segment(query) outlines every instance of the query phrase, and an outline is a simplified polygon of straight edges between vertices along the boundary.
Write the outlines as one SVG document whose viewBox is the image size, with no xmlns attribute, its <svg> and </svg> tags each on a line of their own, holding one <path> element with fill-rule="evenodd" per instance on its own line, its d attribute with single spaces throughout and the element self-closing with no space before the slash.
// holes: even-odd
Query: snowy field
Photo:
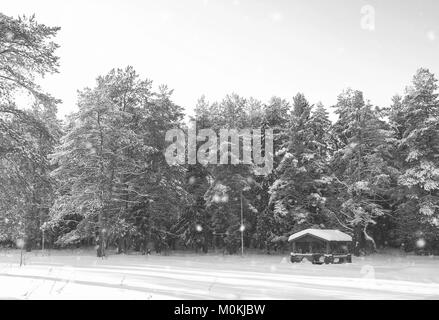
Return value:
<svg viewBox="0 0 439 320">
<path fill-rule="evenodd" d="M 286 256 L 249 255 L 244 257 L 236 256 L 181 254 L 173 254 L 169 256 L 112 255 L 105 259 L 96 258 L 93 251 L 71 250 L 44 252 L 37 251 L 25 254 L 25 265 L 19 267 L 20 257 L 19 251 L 4 251 L 0 252 L 0 298 L 5 299 L 439 299 L 439 257 L 376 255 L 363 258 L 354 258 L 353 264 L 335 265 L 313 265 L 309 263 L 293 264 L 289 263 Z"/>
</svg>

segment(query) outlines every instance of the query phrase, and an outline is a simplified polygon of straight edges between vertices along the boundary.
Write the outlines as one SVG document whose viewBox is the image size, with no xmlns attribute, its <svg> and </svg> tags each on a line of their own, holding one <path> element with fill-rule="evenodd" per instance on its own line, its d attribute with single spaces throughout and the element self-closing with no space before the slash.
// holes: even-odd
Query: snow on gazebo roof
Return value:
<svg viewBox="0 0 439 320">
<path fill-rule="evenodd" d="M 294 234 L 289 237 L 288 241 L 291 241 L 296 240 L 306 235 L 310 235 L 321 239 L 327 241 L 333 241 L 348 242 L 352 241 L 352 237 L 347 234 L 342 232 L 338 230 L 322 229 L 308 229 L 300 231 Z"/>
</svg>

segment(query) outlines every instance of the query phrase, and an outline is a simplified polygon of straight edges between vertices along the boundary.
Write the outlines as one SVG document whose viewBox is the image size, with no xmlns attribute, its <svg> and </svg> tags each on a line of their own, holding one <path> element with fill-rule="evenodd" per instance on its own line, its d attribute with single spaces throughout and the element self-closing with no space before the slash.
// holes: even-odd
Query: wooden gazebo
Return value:
<svg viewBox="0 0 439 320">
<path fill-rule="evenodd" d="M 320 229 L 306 229 L 291 235 L 288 240 L 292 244 L 291 261 L 294 262 L 300 262 L 305 258 L 312 262 L 317 264 L 326 263 L 332 263 L 351 262 L 350 248 L 352 241 L 352 237 L 349 235 L 338 230 Z"/>
</svg>

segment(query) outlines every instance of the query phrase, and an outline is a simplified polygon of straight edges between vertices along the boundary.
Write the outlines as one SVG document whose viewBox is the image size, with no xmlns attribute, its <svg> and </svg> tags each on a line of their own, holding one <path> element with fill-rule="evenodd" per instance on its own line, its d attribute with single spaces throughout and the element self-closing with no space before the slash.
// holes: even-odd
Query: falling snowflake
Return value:
<svg viewBox="0 0 439 320">
<path fill-rule="evenodd" d="M 162 12 L 160 13 L 160 17 L 162 21 L 162 22 L 166 22 L 170 21 L 173 17 L 174 16 L 173 13 L 169 12 Z"/>
<path fill-rule="evenodd" d="M 191 185 L 195 184 L 196 180 L 196 178 L 192 176 L 188 179 L 190 180 L 187 182 Z"/>
<path fill-rule="evenodd" d="M 224 194 L 221 198 L 221 202 L 226 203 L 228 202 L 229 198 L 227 194 L 225 196 Z"/>
<path fill-rule="evenodd" d="M 340 47 L 338 48 L 337 49 L 337 53 L 340 54 L 344 54 L 346 50 L 344 47 Z"/>
<path fill-rule="evenodd" d="M 22 248 L 24 247 L 25 243 L 26 242 L 22 239 L 17 239 L 16 243 L 17 247 L 21 249 Z"/>
<path fill-rule="evenodd" d="M 270 15 L 270 19 L 274 22 L 279 22 L 281 21 L 283 17 L 281 13 L 279 12 L 275 12 L 271 14 Z"/>
<path fill-rule="evenodd" d="M 436 35 L 434 31 L 432 30 L 431 30 L 427 32 L 427 37 L 430 41 L 434 41 L 436 39 Z"/>
<path fill-rule="evenodd" d="M 6 36 L 5 34 L 7 40 L 9 41 L 13 39 L 14 38 L 14 34 L 11 32 L 6 32 Z"/>
<path fill-rule="evenodd" d="M 421 238 L 417 240 L 416 244 L 417 248 L 421 249 L 425 247 L 426 243 L 425 239 Z"/>
<path fill-rule="evenodd" d="M 219 195 L 215 194 L 213 198 L 213 200 L 216 204 L 217 203 L 221 202 L 221 197 Z"/>
</svg>

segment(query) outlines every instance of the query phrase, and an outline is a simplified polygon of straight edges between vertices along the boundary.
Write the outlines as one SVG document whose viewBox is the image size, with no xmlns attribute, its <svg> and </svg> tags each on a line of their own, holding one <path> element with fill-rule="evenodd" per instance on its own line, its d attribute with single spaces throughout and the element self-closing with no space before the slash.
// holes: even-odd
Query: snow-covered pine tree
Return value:
<svg viewBox="0 0 439 320">
<path fill-rule="evenodd" d="M 258 211 L 257 220 L 257 228 L 254 236 L 256 244 L 259 248 L 265 248 L 269 252 L 271 246 L 271 242 L 276 236 L 276 225 L 273 218 L 273 213 L 267 205 L 270 198 L 270 188 L 274 182 L 279 176 L 275 169 L 279 166 L 287 149 L 286 147 L 289 135 L 288 131 L 290 122 L 291 106 L 289 102 L 279 97 L 272 97 L 268 103 L 264 105 L 264 116 L 262 122 L 263 129 L 270 128 L 273 130 L 273 147 L 274 151 L 273 160 L 273 166 L 274 170 L 268 175 L 263 177 L 255 177 L 259 187 L 257 191 L 255 204 Z"/>
<path fill-rule="evenodd" d="M 185 188 L 189 195 L 189 204 L 183 211 L 176 224 L 172 227 L 171 232 L 177 235 L 179 240 L 188 248 L 194 248 L 197 252 L 200 248 L 206 253 L 209 249 L 212 238 L 211 215 L 209 210 L 206 210 L 206 202 L 204 198 L 205 194 L 209 188 L 209 183 L 210 177 L 209 168 L 197 163 L 196 164 L 187 164 L 186 181 Z M 197 102 L 194 110 L 195 116 L 191 118 L 191 121 L 196 123 L 196 130 L 211 128 L 211 106 L 203 95 Z M 199 141 L 196 149 L 198 152 Z"/>
<path fill-rule="evenodd" d="M 391 156 L 388 149 L 388 142 L 392 134 L 387 124 L 383 121 L 380 110 L 372 107 L 370 103 L 364 101 L 362 92 L 349 89 L 340 94 L 335 108 L 339 118 L 332 128 L 333 136 L 337 149 L 331 161 L 331 168 L 334 174 L 333 179 L 334 195 L 331 200 L 330 206 L 335 218 L 344 228 L 353 230 L 358 249 L 368 247 L 373 251 L 376 247 L 374 239 L 368 234 L 368 227 L 376 224 L 376 220 L 389 212 L 386 202 L 390 191 L 391 179 L 394 169 L 390 166 L 388 161 Z"/>
<path fill-rule="evenodd" d="M 284 147 L 283 157 L 276 169 L 277 178 L 272 185 L 270 190 L 271 196 L 267 207 L 272 213 L 275 226 L 274 231 L 278 236 L 285 236 L 293 231 L 313 226 L 324 226 L 326 221 L 323 208 L 326 200 L 324 196 L 325 181 L 321 179 L 327 170 L 328 153 L 328 130 L 329 120 L 323 106 L 319 106 L 316 113 L 312 114 L 312 107 L 306 99 L 303 94 L 297 94 L 294 98 L 291 120 L 288 131 L 289 138 Z"/>
<path fill-rule="evenodd" d="M 133 68 L 129 67 L 124 70 L 113 70 L 105 76 L 97 78 L 97 87 L 83 90 L 79 96 L 79 112 L 72 115 L 61 144 L 53 156 L 54 163 L 59 167 L 52 174 L 60 182 L 60 192 L 56 202 L 52 209 L 52 218 L 47 227 L 54 229 L 64 226 L 58 244 L 64 244 L 96 237 L 98 246 L 97 253 L 99 257 L 105 255 L 105 248 L 108 242 L 133 237 L 136 243 L 145 249 L 147 244 L 151 242 L 162 245 L 172 222 L 171 216 L 177 217 L 180 205 L 186 198 L 182 185 L 184 174 L 180 167 L 170 168 L 165 161 L 164 152 L 166 145 L 164 140 L 165 132 L 175 126 L 181 125 L 181 109 L 170 101 L 171 91 L 162 86 L 157 94 L 151 91 L 151 82 L 147 80 L 140 80 Z M 70 225 L 66 225 L 66 221 L 71 221 Z"/>
<path fill-rule="evenodd" d="M 27 250 L 31 250 L 41 238 L 40 228 L 46 217 L 52 198 L 52 184 L 47 173 L 50 171 L 47 155 L 56 143 L 59 132 L 59 123 L 56 119 L 56 105 L 58 101 L 40 88 L 36 81 L 36 76 L 44 76 L 58 71 L 58 58 L 55 54 L 58 45 L 51 40 L 60 28 L 46 26 L 37 22 L 34 16 L 15 19 L 0 13 L 0 190 L 0 230 L 3 240 L 14 241 L 21 237 L 24 241 Z M 15 101 L 18 94 L 28 96 L 29 105 L 23 102 L 19 104 Z"/>
<path fill-rule="evenodd" d="M 439 105 L 437 79 L 428 69 L 421 69 L 414 75 L 412 85 L 407 88 L 404 96 L 394 109 L 393 122 L 397 124 L 401 133 L 399 142 L 401 155 L 403 159 L 402 173 L 399 179 L 400 185 L 404 187 L 405 201 L 401 204 L 399 209 L 405 214 L 416 215 L 419 222 L 439 228 Z"/>
</svg>

